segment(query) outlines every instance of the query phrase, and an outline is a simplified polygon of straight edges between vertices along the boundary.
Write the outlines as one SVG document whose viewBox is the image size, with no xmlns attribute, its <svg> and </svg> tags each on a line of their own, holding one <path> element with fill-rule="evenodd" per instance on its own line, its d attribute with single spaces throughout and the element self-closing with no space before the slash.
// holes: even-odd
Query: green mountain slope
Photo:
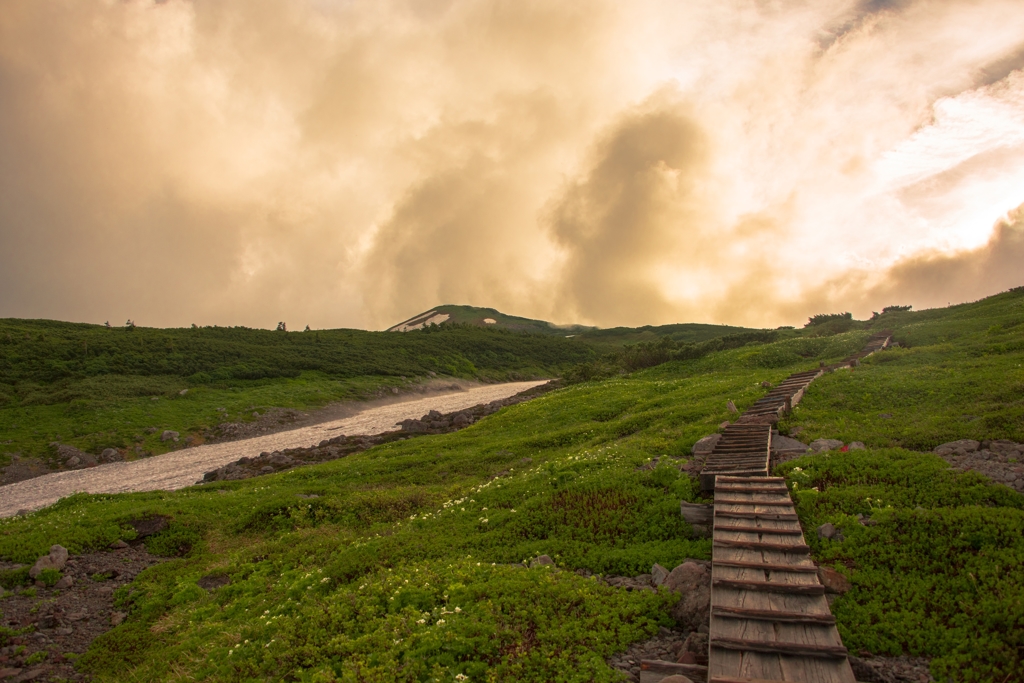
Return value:
<svg viewBox="0 0 1024 683">
<path fill-rule="evenodd" d="M 933 675 L 941 681 L 1024 681 L 1024 497 L 977 474 L 956 472 L 929 449 L 954 438 L 1024 439 L 1024 289 L 970 304 L 932 311 L 891 313 L 836 334 L 800 335 L 675 360 L 626 376 L 577 384 L 497 413 L 459 432 L 396 442 L 325 464 L 245 481 L 217 483 L 178 491 L 96 496 L 78 495 L 29 516 L 0 522 L 0 558 L 29 563 L 59 542 L 77 553 L 134 537 L 127 521 L 155 513 L 170 517 L 170 528 L 146 540 L 148 547 L 177 559 L 146 571 L 116 596 L 128 619 L 96 642 L 78 664 L 98 681 L 145 680 L 425 681 L 429 680 L 618 681 L 604 658 L 671 625 L 675 596 L 662 592 L 623 591 L 583 575 L 589 572 L 632 576 L 691 557 L 710 557 L 710 541 L 695 534 L 679 516 L 679 500 L 698 500 L 696 483 L 679 469 L 697 440 L 731 417 L 725 403 L 732 399 L 741 411 L 765 394 L 760 382 L 776 383 L 793 372 L 837 360 L 860 348 L 872 330 L 891 328 L 902 348 L 877 353 L 852 371 L 839 371 L 815 381 L 784 428 L 804 439 L 817 435 L 864 441 L 868 449 L 808 456 L 783 465 L 815 560 L 847 575 L 853 587 L 832 604 L 844 642 L 852 652 L 929 657 Z M 813 529 L 826 521 L 841 529 L 846 539 L 818 539 Z M 196 581 L 213 573 L 230 583 L 207 592 Z M 523 564 L 542 553 L 555 558 L 557 568 Z M 15 574 L 0 574 L 8 588 L 22 581 Z"/>
<path fill-rule="evenodd" d="M 186 329 L 118 328 L 40 320 L 0 319 L 0 466 L 13 454 L 47 457 L 55 450 L 47 444 L 58 441 L 98 454 L 103 448 L 136 446 L 148 453 L 162 453 L 169 445 L 143 430 L 153 426 L 192 435 L 227 420 L 252 420 L 252 412 L 274 407 L 306 409 L 336 401 L 367 398 L 440 375 L 494 381 L 558 376 L 569 366 L 594 358 L 594 350 L 572 339 L 477 328 L 433 329 L 405 335 L 342 329 L 296 332 L 210 327 Z"/>
</svg>

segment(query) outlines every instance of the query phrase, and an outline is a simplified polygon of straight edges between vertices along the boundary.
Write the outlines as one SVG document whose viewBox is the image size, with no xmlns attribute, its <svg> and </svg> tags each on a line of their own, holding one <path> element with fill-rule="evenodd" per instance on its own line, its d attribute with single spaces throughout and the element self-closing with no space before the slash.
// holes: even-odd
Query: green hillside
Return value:
<svg viewBox="0 0 1024 683">
<path fill-rule="evenodd" d="M 975 303 L 923 312 L 896 311 L 834 330 L 818 327 L 724 350 L 678 346 L 676 359 L 624 376 L 576 384 L 501 411 L 459 432 L 395 442 L 325 464 L 238 482 L 220 482 L 178 491 L 98 496 L 76 495 L 37 513 L 0 522 L 0 558 L 29 563 L 59 542 L 75 553 L 135 538 L 128 521 L 156 513 L 171 518 L 170 528 L 145 540 L 149 549 L 175 558 L 145 571 L 115 596 L 128 619 L 97 641 L 77 665 L 100 681 L 621 681 L 604 659 L 672 624 L 670 610 L 678 595 L 613 588 L 584 574 L 634 575 L 710 554 L 710 541 L 694 533 L 679 516 L 679 500 L 699 500 L 697 483 L 679 469 L 696 441 L 730 418 L 729 399 L 742 411 L 788 374 L 836 361 L 861 348 L 873 330 L 894 329 L 899 348 L 874 354 L 854 370 L 831 373 L 812 384 L 795 414 L 781 426 L 805 440 L 819 435 L 865 442 L 867 450 L 809 455 L 778 468 L 790 484 L 814 559 L 845 574 L 854 586 L 832 604 L 845 645 L 856 654 L 927 656 L 938 681 L 1024 681 L 1024 496 L 972 472 L 957 473 L 929 449 L 957 438 L 1024 440 L 1024 288 Z M 818 539 L 812 530 L 827 521 L 841 529 L 846 539 Z M 206 591 L 196 581 L 210 575 L 226 577 L 227 585 Z M 558 568 L 526 566 L 541 553 L 554 558 Z M 0 628 L 0 647 L 16 636 L 7 626 Z M 9 572 L 0 581 L 11 588 L 23 580 Z"/>
<path fill-rule="evenodd" d="M 130 329 L 40 320 L 0 319 L 0 466 L 6 464 L 10 453 L 46 458 L 55 451 L 48 443 L 59 441 L 96 454 L 108 447 L 123 448 L 138 446 L 145 453 L 161 453 L 170 446 L 159 440 L 159 430 L 169 429 L 196 436 L 209 427 L 229 420 L 246 421 L 272 407 L 306 409 L 336 401 L 369 398 L 397 389 L 404 392 L 417 383 L 444 376 L 491 381 L 503 381 L 556 376 L 573 365 L 596 357 L 592 348 L 570 339 L 469 327 L 432 329 L 401 335 L 345 329 L 292 332 L 213 327 L 173 329 L 138 328 Z"/>
</svg>

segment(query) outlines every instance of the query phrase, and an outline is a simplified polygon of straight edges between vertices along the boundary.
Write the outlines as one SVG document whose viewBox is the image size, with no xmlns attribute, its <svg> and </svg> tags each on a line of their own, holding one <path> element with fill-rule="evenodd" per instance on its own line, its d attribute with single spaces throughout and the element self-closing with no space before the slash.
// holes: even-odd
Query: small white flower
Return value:
<svg viewBox="0 0 1024 683">
<path fill-rule="evenodd" d="M 456 606 L 454 610 L 455 613 L 459 613 L 462 611 L 460 607 Z"/>
<path fill-rule="evenodd" d="M 425 619 L 422 619 L 422 618 L 418 620 L 417 621 L 416 623 L 421 625 L 424 624 L 425 624 Z"/>
<path fill-rule="evenodd" d="M 436 623 L 436 625 L 442 625 L 446 623 L 444 619 L 438 619 Z"/>
</svg>

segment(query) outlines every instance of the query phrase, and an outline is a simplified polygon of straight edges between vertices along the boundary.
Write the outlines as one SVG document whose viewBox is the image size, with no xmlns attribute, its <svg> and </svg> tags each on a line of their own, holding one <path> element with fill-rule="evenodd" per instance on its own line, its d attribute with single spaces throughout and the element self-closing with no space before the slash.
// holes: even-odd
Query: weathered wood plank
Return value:
<svg viewBox="0 0 1024 683">
<path fill-rule="evenodd" d="M 712 580 L 712 587 L 776 593 L 786 593 L 806 595 L 824 595 L 824 587 L 819 584 L 793 584 L 779 581 L 738 580 L 721 578 Z"/>
<path fill-rule="evenodd" d="M 849 652 L 842 646 L 781 642 L 777 641 L 769 642 L 761 640 L 714 637 L 710 641 L 710 648 L 717 648 L 766 653 L 816 657 L 841 658 L 845 659 Z"/>
<path fill-rule="evenodd" d="M 726 559 L 717 559 L 717 564 L 722 567 L 752 569 L 764 572 L 779 571 L 808 573 L 817 575 L 817 567 L 813 564 L 804 565 L 800 564 L 776 563 L 772 563 L 756 561 L 745 561 Z"/>
<path fill-rule="evenodd" d="M 719 618 L 748 619 L 774 622 L 779 623 L 787 622 L 798 623 L 812 623 L 828 625 L 832 625 L 836 623 L 835 617 L 830 614 L 815 614 L 803 612 L 788 612 L 719 606 L 712 608 L 712 616 Z"/>
</svg>

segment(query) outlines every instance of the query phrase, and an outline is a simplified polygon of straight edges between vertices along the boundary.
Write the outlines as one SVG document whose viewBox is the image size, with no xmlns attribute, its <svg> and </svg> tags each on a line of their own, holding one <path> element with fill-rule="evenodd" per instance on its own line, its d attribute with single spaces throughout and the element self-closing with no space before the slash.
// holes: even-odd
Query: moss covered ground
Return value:
<svg viewBox="0 0 1024 683">
<path fill-rule="evenodd" d="M 562 569 L 631 576 L 688 557 L 709 558 L 710 542 L 694 535 L 678 515 L 678 501 L 699 499 L 694 481 L 663 462 L 683 462 L 694 442 L 728 419 L 727 400 L 742 409 L 764 394 L 761 383 L 844 357 L 862 346 L 873 326 L 859 325 L 839 334 L 781 339 L 664 364 L 623 377 L 578 384 L 508 408 L 460 432 L 388 444 L 338 461 L 247 481 L 210 484 L 178 491 L 105 496 L 77 495 L 27 517 L 0 521 L 0 557 L 29 563 L 57 542 L 78 553 L 134 536 L 127 521 L 145 515 L 168 515 L 171 528 L 146 540 L 149 549 L 175 558 L 142 574 L 116 597 L 129 614 L 127 621 L 96 641 L 79 665 L 100 681 L 249 680 L 333 681 L 614 681 L 620 676 L 603 659 L 669 623 L 670 598 L 663 593 L 624 592 L 572 572 L 523 565 L 538 554 L 549 554 Z M 829 520 L 844 530 L 845 542 L 820 541 L 808 533 L 817 560 L 848 574 L 855 588 L 834 603 L 840 631 L 852 651 L 933 656 L 932 671 L 942 681 L 1022 680 L 1024 620 L 1024 497 L 972 474 L 956 474 L 924 450 L 957 437 L 1021 438 L 1024 292 L 1009 292 L 972 305 L 925 312 L 884 314 L 873 325 L 894 329 L 906 348 L 877 354 L 852 372 L 837 372 L 816 381 L 786 428 L 805 427 L 800 437 L 830 436 L 869 443 L 868 451 L 807 457 L 780 468 L 792 483 L 805 530 Z M 933 407 L 950 416 L 999 414 L 993 421 L 925 419 Z M 208 593 L 196 581 L 210 574 L 225 574 L 231 583 Z M 857 513 L 875 518 L 877 526 L 860 526 Z M 643 468 L 655 456 L 664 461 L 656 468 Z"/>
</svg>

